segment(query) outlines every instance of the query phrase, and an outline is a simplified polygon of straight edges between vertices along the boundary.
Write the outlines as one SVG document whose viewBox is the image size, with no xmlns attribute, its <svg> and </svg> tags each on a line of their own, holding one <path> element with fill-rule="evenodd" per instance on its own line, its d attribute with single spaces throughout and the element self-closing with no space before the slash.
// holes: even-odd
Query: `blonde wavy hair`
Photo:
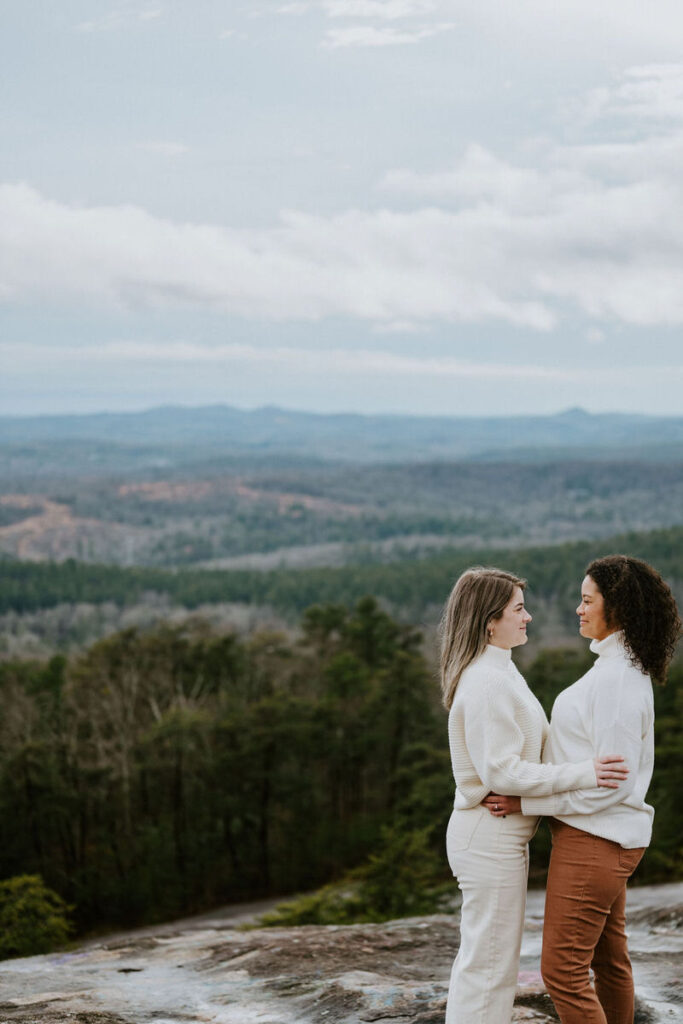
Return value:
<svg viewBox="0 0 683 1024">
<path fill-rule="evenodd" d="M 441 687 L 443 703 L 446 709 L 451 709 L 458 683 L 465 668 L 483 652 L 488 642 L 487 630 L 491 621 L 499 619 L 517 587 L 525 590 L 526 580 L 497 568 L 473 567 L 466 570 L 455 583 L 444 609 L 440 626 L 441 648 Z"/>
</svg>

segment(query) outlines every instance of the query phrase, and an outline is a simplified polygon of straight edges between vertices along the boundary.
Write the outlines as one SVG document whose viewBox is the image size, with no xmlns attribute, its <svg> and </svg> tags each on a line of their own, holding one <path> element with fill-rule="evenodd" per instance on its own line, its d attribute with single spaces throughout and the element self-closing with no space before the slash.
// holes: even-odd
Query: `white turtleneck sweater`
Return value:
<svg viewBox="0 0 683 1024">
<path fill-rule="evenodd" d="M 453 772 L 456 784 L 455 809 L 475 808 L 490 791 L 507 795 L 529 795 L 539 798 L 572 789 L 589 789 L 597 785 L 594 767 L 594 756 L 589 749 L 573 759 L 577 763 L 541 764 L 541 756 L 548 733 L 548 723 L 543 709 L 512 661 L 511 652 L 489 644 L 480 656 L 465 669 L 459 681 L 449 714 L 448 727 Z M 529 815 L 545 813 L 528 810 Z"/>
<path fill-rule="evenodd" d="M 522 798 L 522 812 L 529 815 L 551 815 L 576 828 L 617 843 L 626 848 L 646 847 L 650 842 L 654 810 L 645 800 L 654 765 L 654 703 L 650 677 L 632 664 L 623 644 L 623 634 L 617 631 L 601 641 L 592 641 L 589 648 L 599 656 L 589 671 L 559 695 L 552 710 L 550 734 L 542 755 L 545 763 L 615 754 L 622 755 L 630 771 L 629 778 L 616 789 L 592 788 L 548 796 L 530 795 Z"/>
</svg>

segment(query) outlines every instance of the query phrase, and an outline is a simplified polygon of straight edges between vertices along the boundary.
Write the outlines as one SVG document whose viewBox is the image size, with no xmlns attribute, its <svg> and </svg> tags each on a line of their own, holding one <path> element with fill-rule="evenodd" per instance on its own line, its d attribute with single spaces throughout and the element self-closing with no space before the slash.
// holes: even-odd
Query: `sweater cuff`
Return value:
<svg viewBox="0 0 683 1024">
<path fill-rule="evenodd" d="M 593 789 L 598 785 L 593 758 L 587 760 L 573 764 L 570 775 L 563 773 L 558 777 L 554 791 L 556 793 L 571 791 L 579 789 Z"/>
<path fill-rule="evenodd" d="M 528 816 L 552 816 L 561 812 L 561 802 L 563 794 L 532 797 L 521 797 L 521 814 Z"/>
</svg>

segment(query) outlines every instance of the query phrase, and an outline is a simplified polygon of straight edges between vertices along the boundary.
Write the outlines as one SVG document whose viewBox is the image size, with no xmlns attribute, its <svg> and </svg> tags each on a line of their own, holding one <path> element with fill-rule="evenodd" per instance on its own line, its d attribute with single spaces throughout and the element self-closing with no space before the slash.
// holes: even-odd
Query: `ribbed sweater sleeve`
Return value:
<svg viewBox="0 0 683 1024">
<path fill-rule="evenodd" d="M 486 676 L 478 682 L 476 704 L 467 710 L 465 717 L 465 732 L 467 747 L 474 767 L 487 789 L 500 794 L 541 797 L 566 790 L 588 788 L 597 785 L 593 760 L 585 760 L 579 763 L 541 764 L 523 760 L 521 756 L 525 736 L 532 728 L 530 717 L 534 712 L 516 697 L 507 680 L 495 673 Z"/>
</svg>

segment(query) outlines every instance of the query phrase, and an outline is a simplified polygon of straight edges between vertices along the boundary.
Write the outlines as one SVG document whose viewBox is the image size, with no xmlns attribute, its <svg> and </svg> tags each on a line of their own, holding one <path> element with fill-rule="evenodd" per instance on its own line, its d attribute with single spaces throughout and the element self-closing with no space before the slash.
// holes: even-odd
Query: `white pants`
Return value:
<svg viewBox="0 0 683 1024">
<path fill-rule="evenodd" d="M 462 892 L 460 948 L 452 968 L 445 1024 L 510 1024 L 516 989 L 525 910 L 528 869 L 528 843 L 536 828 L 538 819 L 517 814 L 495 819 L 484 807 L 454 810 L 447 830 L 447 851 L 450 866 Z"/>
</svg>

